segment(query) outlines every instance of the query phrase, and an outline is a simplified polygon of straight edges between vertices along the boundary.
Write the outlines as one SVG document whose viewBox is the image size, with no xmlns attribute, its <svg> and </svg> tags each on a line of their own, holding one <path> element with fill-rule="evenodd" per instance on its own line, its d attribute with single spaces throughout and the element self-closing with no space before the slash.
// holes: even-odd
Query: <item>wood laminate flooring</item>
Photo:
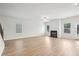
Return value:
<svg viewBox="0 0 79 59">
<path fill-rule="evenodd" d="M 3 53 L 2 56 L 79 56 L 79 41 L 77 40 L 70 39 L 72 40 L 68 39 L 70 40 L 66 39 L 53 38 L 47 37 L 34 37 L 32 38 L 26 38 L 22 39 L 10 40 L 5 41 L 5 48 Z"/>
</svg>

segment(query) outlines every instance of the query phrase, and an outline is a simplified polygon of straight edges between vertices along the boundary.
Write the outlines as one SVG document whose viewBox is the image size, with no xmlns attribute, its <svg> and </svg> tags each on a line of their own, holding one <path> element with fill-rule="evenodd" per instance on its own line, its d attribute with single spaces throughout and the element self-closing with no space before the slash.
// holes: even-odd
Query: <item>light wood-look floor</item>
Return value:
<svg viewBox="0 0 79 59">
<path fill-rule="evenodd" d="M 32 38 L 20 39 L 15 40 L 11 40 L 5 41 L 5 47 L 4 51 L 2 55 L 5 56 L 70 56 L 74 55 L 75 56 L 79 56 L 79 41 L 78 40 L 74 40 L 62 39 L 46 37 L 36 37 Z"/>
</svg>

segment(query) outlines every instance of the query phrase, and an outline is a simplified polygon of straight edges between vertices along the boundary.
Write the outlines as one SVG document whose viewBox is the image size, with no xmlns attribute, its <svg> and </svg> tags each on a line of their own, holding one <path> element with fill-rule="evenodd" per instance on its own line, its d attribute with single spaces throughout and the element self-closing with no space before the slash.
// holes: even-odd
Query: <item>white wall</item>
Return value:
<svg viewBox="0 0 79 59">
<path fill-rule="evenodd" d="M 72 16 L 74 17 L 70 17 L 68 18 L 62 19 L 61 24 L 61 30 L 62 30 L 61 34 L 62 38 L 67 38 L 74 39 L 78 39 L 79 37 L 77 34 L 77 24 L 79 24 L 79 16 Z M 66 23 L 71 23 L 71 33 L 66 34 L 68 33 L 64 33 L 64 24 Z"/>
<path fill-rule="evenodd" d="M 4 42 L 1 36 L 0 34 L 0 57 L 3 51 L 5 46 L 4 47 Z M 3 28 L 2 20 L 0 16 L 0 23 L 2 26 Z"/>
<path fill-rule="evenodd" d="M 15 17 L 7 16 L 1 16 L 4 21 L 4 36 L 5 40 L 15 39 L 20 38 L 25 38 L 35 36 L 39 36 L 44 34 L 44 26 L 43 28 L 44 24 L 41 22 L 40 18 L 39 20 L 37 19 L 23 19 Z M 22 25 L 22 33 L 16 33 L 16 25 L 17 23 L 21 23 Z"/>
</svg>

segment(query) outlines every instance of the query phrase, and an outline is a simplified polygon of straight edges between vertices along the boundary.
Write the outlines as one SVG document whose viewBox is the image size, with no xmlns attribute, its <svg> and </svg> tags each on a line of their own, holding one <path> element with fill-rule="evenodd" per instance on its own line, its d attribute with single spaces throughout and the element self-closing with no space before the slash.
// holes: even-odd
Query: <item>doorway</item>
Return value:
<svg viewBox="0 0 79 59">
<path fill-rule="evenodd" d="M 2 25 L 0 23 L 0 33 L 3 39 L 4 39 L 3 32 Z"/>
<path fill-rule="evenodd" d="M 49 24 L 48 26 L 47 24 L 45 27 L 45 35 L 48 36 L 49 36 L 50 28 Z"/>
</svg>

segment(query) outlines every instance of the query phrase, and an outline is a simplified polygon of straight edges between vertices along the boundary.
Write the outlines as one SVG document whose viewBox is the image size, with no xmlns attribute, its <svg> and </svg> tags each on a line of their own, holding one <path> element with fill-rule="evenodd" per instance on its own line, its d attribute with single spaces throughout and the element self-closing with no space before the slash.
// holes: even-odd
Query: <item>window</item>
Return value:
<svg viewBox="0 0 79 59">
<path fill-rule="evenodd" d="M 22 33 L 22 24 L 16 24 L 16 33 Z"/>
<path fill-rule="evenodd" d="M 64 23 L 64 33 L 70 33 L 71 24 L 70 23 L 66 23 L 65 25 Z"/>
</svg>

